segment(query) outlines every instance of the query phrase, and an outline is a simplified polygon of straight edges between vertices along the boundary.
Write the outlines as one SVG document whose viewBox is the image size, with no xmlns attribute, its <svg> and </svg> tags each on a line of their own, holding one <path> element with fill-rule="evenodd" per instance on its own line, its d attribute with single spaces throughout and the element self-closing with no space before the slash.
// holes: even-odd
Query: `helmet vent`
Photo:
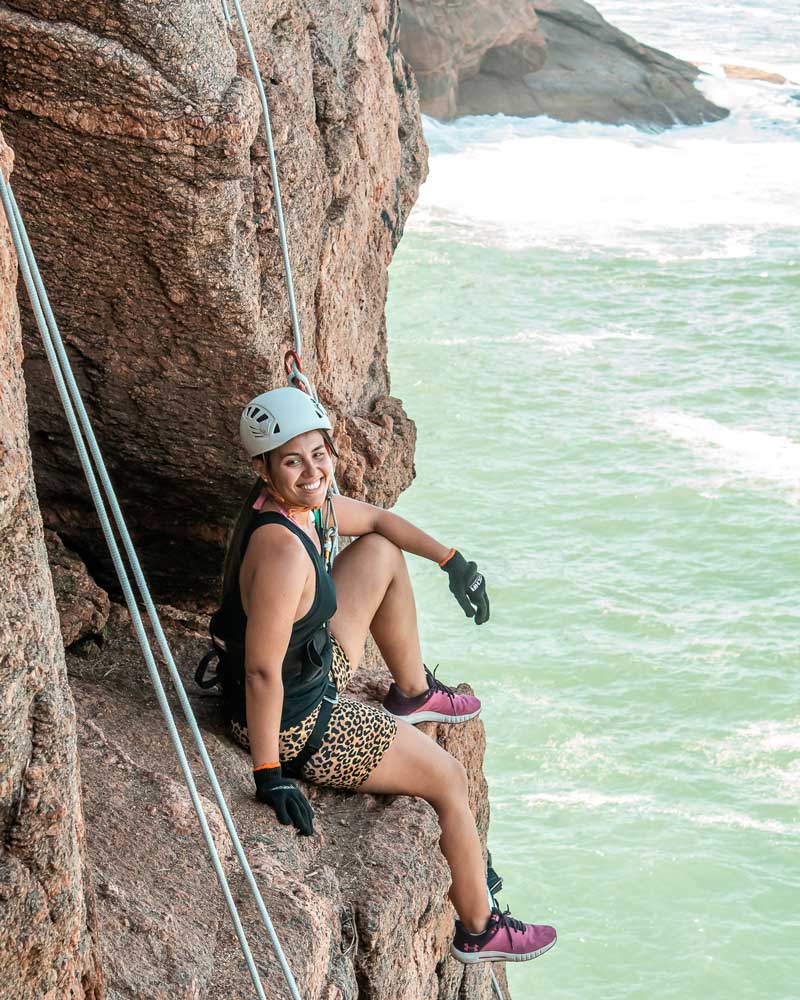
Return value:
<svg viewBox="0 0 800 1000">
<path fill-rule="evenodd" d="M 268 415 L 266 412 L 262 412 L 261 415 L 257 416 L 256 419 L 257 422 L 261 423 L 268 419 Z"/>
<path fill-rule="evenodd" d="M 273 428 L 273 434 L 281 433 L 280 432 L 280 428 L 279 424 L 276 423 Z"/>
</svg>

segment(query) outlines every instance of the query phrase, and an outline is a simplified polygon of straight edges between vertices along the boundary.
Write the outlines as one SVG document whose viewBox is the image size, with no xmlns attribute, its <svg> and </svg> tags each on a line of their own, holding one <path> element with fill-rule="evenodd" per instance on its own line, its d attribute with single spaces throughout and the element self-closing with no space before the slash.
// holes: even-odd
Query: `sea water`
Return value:
<svg viewBox="0 0 800 1000">
<path fill-rule="evenodd" d="M 493 617 L 480 629 L 463 616 L 437 567 L 412 558 L 425 655 L 447 681 L 469 680 L 483 698 L 492 817 L 489 846 L 507 885 L 500 899 L 523 919 L 556 924 L 560 943 L 546 958 L 508 969 L 515 1000 L 798 1000 L 800 996 L 800 671 L 800 30 L 792 3 L 606 0 L 602 13 L 643 40 L 706 65 L 706 95 L 733 110 L 725 122 L 655 134 L 619 127 L 488 116 L 426 125 L 431 170 L 392 265 L 388 314 L 393 390 L 419 425 L 415 480 L 396 509 L 478 563 L 488 582 Z M 722 61 L 779 71 L 798 82 L 783 86 L 722 79 Z"/>
</svg>

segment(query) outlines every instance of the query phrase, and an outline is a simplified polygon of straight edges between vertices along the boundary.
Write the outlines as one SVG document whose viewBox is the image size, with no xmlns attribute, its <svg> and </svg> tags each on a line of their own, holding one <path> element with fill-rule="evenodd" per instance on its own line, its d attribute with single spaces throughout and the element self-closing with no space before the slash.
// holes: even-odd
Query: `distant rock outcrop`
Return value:
<svg viewBox="0 0 800 1000">
<path fill-rule="evenodd" d="M 282 362 L 291 334 L 260 106 L 238 29 L 225 27 L 220 1 L 128 0 L 112 4 L 27 0 L 0 6 L 0 120 L 17 153 L 17 193 L 60 325 L 149 579 L 159 594 L 182 600 L 215 594 L 226 528 L 252 478 L 238 448 L 237 433 L 240 407 L 257 392 L 285 382 Z M 415 429 L 390 393 L 384 312 L 388 265 L 427 167 L 415 86 L 397 45 L 397 4 L 384 0 L 369 5 L 287 0 L 244 4 L 270 99 L 307 370 L 336 419 L 340 485 L 350 494 L 389 504 L 411 480 Z M 32 402 L 31 433 L 39 495 L 46 523 L 108 580 L 97 524 L 30 317 L 25 311 L 26 369 Z"/>
<path fill-rule="evenodd" d="M 104 996 L 94 898 L 86 867 L 84 825 L 76 747 L 74 706 L 67 682 L 63 647 L 34 485 L 26 422 L 26 396 L 22 373 L 22 344 L 16 300 L 16 260 L 3 211 L 0 207 L 0 861 L 0 995 L 17 1000 L 100 1000 Z M 0 133 L 0 168 L 7 177 L 11 167 L 11 154 Z"/>
<path fill-rule="evenodd" d="M 403 0 L 401 12 L 401 48 L 412 67 L 419 86 L 422 112 L 445 121 L 464 114 L 489 112 L 467 110 L 464 101 L 464 88 L 480 89 L 485 86 L 500 88 L 511 86 L 544 65 L 546 57 L 546 43 L 530 0 L 509 0 L 501 4 L 493 0 Z"/>
<path fill-rule="evenodd" d="M 707 100 L 693 85 L 700 71 L 693 65 L 643 44 L 609 24 L 592 6 L 582 0 L 519 0 L 499 5 L 483 0 L 404 0 L 400 43 L 419 81 L 422 111 L 443 119 L 472 114 L 545 115 L 564 121 L 586 120 L 661 129 L 677 124 L 698 124 L 723 118 L 728 112 Z"/>
</svg>

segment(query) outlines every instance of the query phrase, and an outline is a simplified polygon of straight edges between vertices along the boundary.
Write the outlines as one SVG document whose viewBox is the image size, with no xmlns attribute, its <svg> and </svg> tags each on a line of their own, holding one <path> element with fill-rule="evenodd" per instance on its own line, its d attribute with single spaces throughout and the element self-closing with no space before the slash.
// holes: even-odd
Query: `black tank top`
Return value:
<svg viewBox="0 0 800 1000">
<path fill-rule="evenodd" d="M 253 516 L 242 540 L 241 555 L 243 559 L 252 534 L 263 525 L 279 524 L 291 531 L 303 544 L 315 567 L 316 585 L 311 609 L 294 624 L 282 666 L 284 697 L 281 719 L 281 730 L 297 724 L 320 704 L 328 681 L 332 656 L 332 650 L 328 622 L 337 609 L 335 583 L 326 568 L 322 557 L 307 534 L 289 518 L 274 512 L 259 512 Z M 226 646 L 233 652 L 239 647 L 242 655 L 232 657 L 231 667 L 236 674 L 226 706 L 230 718 L 246 726 L 244 643 L 247 621 L 238 584 L 223 606 Z"/>
</svg>

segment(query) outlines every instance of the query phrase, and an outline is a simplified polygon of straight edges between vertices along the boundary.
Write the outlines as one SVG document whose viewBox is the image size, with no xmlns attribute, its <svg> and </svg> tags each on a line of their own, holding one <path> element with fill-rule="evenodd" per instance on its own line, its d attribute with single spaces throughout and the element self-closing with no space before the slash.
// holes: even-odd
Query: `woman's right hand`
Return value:
<svg viewBox="0 0 800 1000">
<path fill-rule="evenodd" d="M 262 768 L 253 772 L 255 781 L 257 798 L 273 808 L 281 824 L 295 826 L 301 835 L 309 836 L 313 834 L 312 822 L 314 813 L 310 804 L 293 780 L 283 776 L 281 766 L 267 768 Z"/>
</svg>

